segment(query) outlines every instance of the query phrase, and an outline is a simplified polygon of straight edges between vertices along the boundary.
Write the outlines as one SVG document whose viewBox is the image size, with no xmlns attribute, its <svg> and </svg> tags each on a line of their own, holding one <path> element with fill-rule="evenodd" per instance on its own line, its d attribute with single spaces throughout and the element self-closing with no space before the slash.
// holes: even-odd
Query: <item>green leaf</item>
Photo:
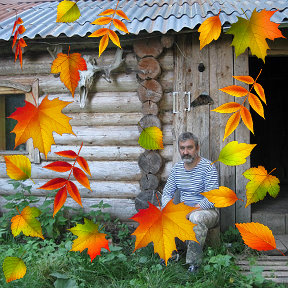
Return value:
<svg viewBox="0 0 288 288">
<path fill-rule="evenodd" d="M 150 127 L 148 127 L 143 130 L 140 135 L 138 142 L 140 146 L 148 150 L 151 150 L 164 149 L 163 144 L 163 136 L 162 132 L 158 127 L 154 126 Z"/>
</svg>

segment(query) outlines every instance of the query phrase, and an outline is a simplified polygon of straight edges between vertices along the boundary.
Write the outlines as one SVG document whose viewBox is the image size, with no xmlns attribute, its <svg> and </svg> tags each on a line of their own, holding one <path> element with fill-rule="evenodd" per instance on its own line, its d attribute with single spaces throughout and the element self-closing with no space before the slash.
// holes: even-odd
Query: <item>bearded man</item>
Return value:
<svg viewBox="0 0 288 288">
<path fill-rule="evenodd" d="M 213 203 L 209 202 L 207 198 L 200 194 L 211 190 L 219 188 L 218 179 L 218 174 L 215 165 L 211 165 L 211 161 L 198 155 L 200 150 L 198 138 L 190 132 L 183 132 L 178 139 L 178 146 L 182 161 L 175 164 L 173 167 L 163 191 L 162 200 L 162 209 L 173 198 L 177 189 L 180 190 L 180 201 L 189 206 L 198 208 L 194 210 L 185 217 L 193 223 L 197 224 L 193 229 L 195 233 L 196 237 L 200 244 L 194 241 L 188 240 L 186 241 L 187 247 L 186 260 L 186 264 L 189 264 L 188 272 L 196 273 L 202 261 L 204 243 L 207 235 L 208 229 L 216 226 L 219 220 L 219 210 L 215 208 Z"/>
</svg>

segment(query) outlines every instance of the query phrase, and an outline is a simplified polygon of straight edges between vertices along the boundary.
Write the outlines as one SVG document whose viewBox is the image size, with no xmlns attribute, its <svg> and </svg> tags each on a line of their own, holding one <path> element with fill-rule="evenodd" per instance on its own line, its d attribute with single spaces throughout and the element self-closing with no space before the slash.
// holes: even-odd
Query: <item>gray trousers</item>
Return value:
<svg viewBox="0 0 288 288">
<path fill-rule="evenodd" d="M 186 264 L 191 264 L 199 266 L 202 262 L 203 253 L 203 249 L 207 234 L 209 228 L 215 227 L 219 221 L 219 208 L 210 208 L 212 209 L 198 210 L 190 214 L 189 219 L 192 223 L 197 224 L 193 229 L 196 235 L 196 238 L 200 244 L 194 241 L 186 240 L 187 249 L 186 258 Z"/>
</svg>

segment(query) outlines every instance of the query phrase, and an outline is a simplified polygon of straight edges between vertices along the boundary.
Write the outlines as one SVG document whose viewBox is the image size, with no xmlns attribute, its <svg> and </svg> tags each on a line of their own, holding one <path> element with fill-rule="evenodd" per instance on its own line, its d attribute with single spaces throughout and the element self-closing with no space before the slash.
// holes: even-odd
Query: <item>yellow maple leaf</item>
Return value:
<svg viewBox="0 0 288 288">
<path fill-rule="evenodd" d="M 11 156 L 4 156 L 6 164 L 6 168 L 7 174 L 11 179 L 20 180 L 25 180 L 31 177 L 31 163 L 29 159 L 26 156 L 22 155 L 13 155 Z"/>
<path fill-rule="evenodd" d="M 18 122 L 11 133 L 16 133 L 15 143 L 15 147 L 25 142 L 32 137 L 34 146 L 38 148 L 40 152 L 44 153 L 47 160 L 47 155 L 51 148 L 51 144 L 55 144 L 53 136 L 53 131 L 61 135 L 64 133 L 68 133 L 75 135 L 69 122 L 71 118 L 61 113 L 61 110 L 66 106 L 73 102 L 67 102 L 57 99 L 49 100 L 47 95 L 42 101 L 38 108 L 29 102 L 25 101 L 25 106 L 17 108 L 17 110 L 8 117 L 17 120 Z"/>
<path fill-rule="evenodd" d="M 163 135 L 161 129 L 155 126 L 151 126 L 153 127 L 148 127 L 144 129 L 143 130 L 140 135 L 138 142 L 140 146 L 144 148 L 149 150 L 164 149 L 163 144 Z"/>
<path fill-rule="evenodd" d="M 267 173 L 266 169 L 262 166 L 258 166 L 258 168 L 254 167 L 247 170 L 243 173 L 243 176 L 250 180 L 252 180 L 247 183 L 246 188 L 247 202 L 245 208 L 252 203 L 258 202 L 259 200 L 263 200 L 267 193 L 268 192 L 271 196 L 275 198 L 278 194 L 280 190 L 279 182 L 280 184 L 280 182 L 278 178 L 270 174 L 274 169 L 268 174 Z"/>
<path fill-rule="evenodd" d="M 24 277 L 27 269 L 25 264 L 21 258 L 15 257 L 7 257 L 4 259 L 3 266 L 3 270 L 6 281 L 8 283 L 17 279 L 20 279 Z"/>
<path fill-rule="evenodd" d="M 34 218 L 40 216 L 41 212 L 38 208 L 26 206 L 22 211 L 20 215 L 15 215 L 17 216 L 12 217 L 11 222 L 12 222 L 11 227 L 12 233 L 14 237 L 20 234 L 22 230 L 24 235 L 34 237 L 39 237 L 43 239 L 42 231 L 40 222 L 36 219 Z"/>
<path fill-rule="evenodd" d="M 93 222 L 85 218 L 84 219 L 84 224 L 78 224 L 74 227 L 70 229 L 66 229 L 70 231 L 75 235 L 79 237 L 73 241 L 72 249 L 69 251 L 78 251 L 82 252 L 84 249 L 88 248 L 88 252 L 87 252 L 90 256 L 92 262 L 94 258 L 98 255 L 100 255 L 101 249 L 102 248 L 104 248 L 110 251 L 109 248 L 107 239 L 105 239 L 106 234 L 98 232 L 98 225 L 93 223 Z"/>
<path fill-rule="evenodd" d="M 265 9 L 259 12 L 257 12 L 255 7 L 249 20 L 239 17 L 237 22 L 231 25 L 231 28 L 227 30 L 226 34 L 233 34 L 234 38 L 232 44 L 235 48 L 236 57 L 245 51 L 248 46 L 251 50 L 252 55 L 255 55 L 259 58 L 263 59 L 264 63 L 267 52 L 266 52 L 269 47 L 266 41 L 266 38 L 273 40 L 276 38 L 285 38 L 282 34 L 278 27 L 280 25 L 270 21 L 270 19 L 274 13 L 279 10 L 271 11 L 266 11 Z"/>
<path fill-rule="evenodd" d="M 76 88 L 78 85 L 80 78 L 79 70 L 82 71 L 87 70 L 87 66 L 85 60 L 82 58 L 80 53 L 74 53 L 69 55 L 68 51 L 68 55 L 61 53 L 58 54 L 56 59 L 53 62 L 51 68 L 51 73 L 60 73 L 60 79 L 64 84 L 70 91 L 71 92 L 73 97 L 74 97 L 74 93 Z"/>
<path fill-rule="evenodd" d="M 61 2 L 60 2 L 57 7 L 57 17 L 56 22 L 73 22 L 75 21 L 81 16 L 80 11 L 76 3 L 77 2 L 74 2 L 65 0 Z"/>
<path fill-rule="evenodd" d="M 176 250 L 175 237 L 178 237 L 181 241 L 190 240 L 199 243 L 196 238 L 192 227 L 197 226 L 186 219 L 186 215 L 196 209 L 196 208 L 188 206 L 182 203 L 175 205 L 171 199 L 161 211 L 155 206 L 148 202 L 149 206 L 147 209 L 140 209 L 138 213 L 129 219 L 139 222 L 139 225 L 132 235 L 136 235 L 135 247 L 134 251 L 140 248 L 147 246 L 150 242 L 154 242 L 154 253 L 158 253 L 160 257 L 165 260 L 166 266 L 168 260 L 172 255 L 173 250 Z"/>
<path fill-rule="evenodd" d="M 240 165 L 246 162 L 246 156 L 247 158 L 250 154 L 252 150 L 257 144 L 238 143 L 238 141 L 230 141 L 221 151 L 218 159 L 212 163 L 212 164 L 216 162 L 217 161 L 219 161 L 226 165 L 233 166 Z"/>
</svg>

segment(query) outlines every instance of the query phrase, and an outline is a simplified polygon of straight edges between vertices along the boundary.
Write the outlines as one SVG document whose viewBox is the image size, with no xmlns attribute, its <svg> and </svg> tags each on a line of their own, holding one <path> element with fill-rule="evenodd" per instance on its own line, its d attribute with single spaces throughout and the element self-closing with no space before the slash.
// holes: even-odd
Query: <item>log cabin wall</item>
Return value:
<svg viewBox="0 0 288 288">
<path fill-rule="evenodd" d="M 75 99 L 57 76 L 50 73 L 53 60 L 46 48 L 51 44 L 46 38 L 42 43 L 29 45 L 23 56 L 23 71 L 18 62 L 14 63 L 14 56 L 11 52 L 11 46 L 5 42 L 0 43 L 1 47 L 0 66 L 0 80 L 23 81 L 34 78 L 39 79 L 39 104 L 48 93 L 50 101 L 57 97 L 64 101 L 74 101 L 61 111 L 73 119 L 69 121 L 76 136 L 68 134 L 60 135 L 53 133 L 56 145 L 52 145 L 46 161 L 45 156 L 41 154 L 41 163 L 32 163 L 32 178 L 37 184 L 33 185 L 31 180 L 26 181 L 27 185 L 32 185 L 32 194 L 38 196 L 43 201 L 48 191 L 35 189 L 55 177 L 67 177 L 68 173 L 59 173 L 51 171 L 42 167 L 56 160 L 70 160 L 54 154 L 54 152 L 71 149 L 77 152 L 83 140 L 83 145 L 80 155 L 88 161 L 92 177 L 88 176 L 92 192 L 85 188 L 81 184 L 77 184 L 82 198 L 82 203 L 85 210 L 102 200 L 113 207 L 104 209 L 114 216 L 126 221 L 135 214 L 135 198 L 140 192 L 140 185 L 141 173 L 138 163 L 139 156 L 146 150 L 139 146 L 138 139 L 140 135 L 137 124 L 142 117 L 142 104 L 138 97 L 137 92 L 139 81 L 136 76 L 138 67 L 138 62 L 133 51 L 133 41 L 124 41 L 120 43 L 124 51 L 125 65 L 119 71 L 112 74 L 112 84 L 108 82 L 97 74 L 89 92 L 86 105 L 82 110 L 79 106 L 79 88 L 75 89 Z M 164 50 L 157 60 L 161 66 L 162 72 L 159 79 L 163 87 L 163 95 L 158 104 L 159 111 L 158 116 L 162 125 L 164 149 L 159 152 L 163 161 L 162 171 L 159 175 L 161 181 L 166 181 L 172 167 L 172 100 L 173 78 L 173 49 L 169 48 Z M 78 40 L 66 38 L 64 42 L 72 41 L 70 53 L 81 53 L 81 55 L 91 55 L 96 57 L 98 65 L 110 64 L 117 49 L 111 46 L 98 59 L 98 45 L 82 39 Z M 7 202 L 1 195 L 16 193 L 8 182 L 9 178 L 6 173 L 6 166 L 2 155 L 0 158 L 0 208 Z M 81 207 L 68 196 L 65 206 Z M 67 53 L 68 46 L 67 44 L 63 46 L 63 53 Z"/>
</svg>

